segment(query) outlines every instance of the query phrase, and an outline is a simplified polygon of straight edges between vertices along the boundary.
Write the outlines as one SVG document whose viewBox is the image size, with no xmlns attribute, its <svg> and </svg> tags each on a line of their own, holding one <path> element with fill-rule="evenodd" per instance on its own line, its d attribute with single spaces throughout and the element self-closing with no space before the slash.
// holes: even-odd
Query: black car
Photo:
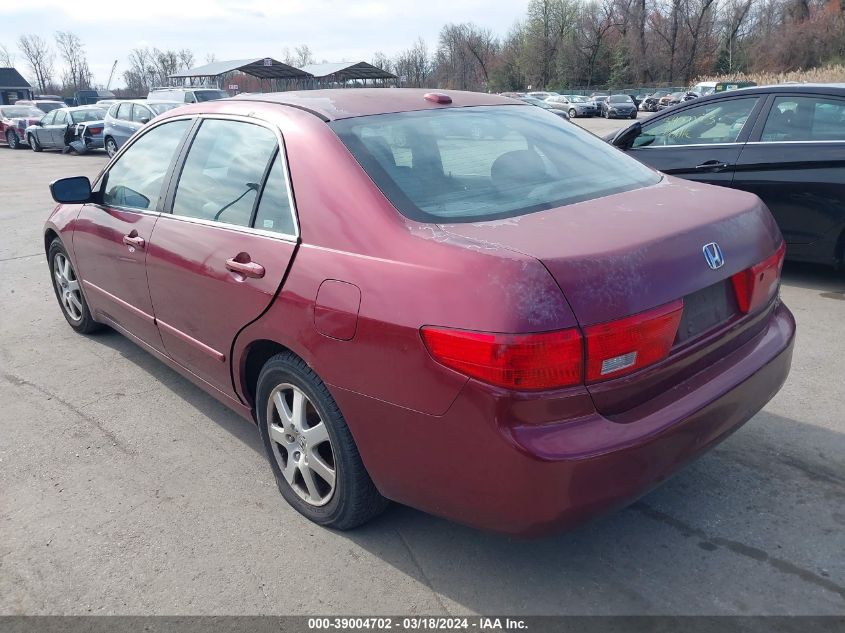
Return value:
<svg viewBox="0 0 845 633">
<path fill-rule="evenodd" d="M 637 107 L 630 95 L 624 94 L 617 94 L 610 96 L 601 103 L 601 114 L 606 118 L 637 118 Z"/>
<path fill-rule="evenodd" d="M 829 85 L 800 84 L 749 88 L 719 93 L 682 103 L 656 115 L 643 124 L 636 123 L 614 135 L 611 142 L 641 161 L 666 173 L 688 179 L 744 190 L 758 195 L 771 210 L 787 242 L 787 259 L 841 266 L 845 257 L 845 84 Z"/>
<path fill-rule="evenodd" d="M 668 90 L 658 90 L 643 99 L 641 110 L 649 112 L 657 112 L 659 100 L 666 95 L 670 94 Z"/>
</svg>

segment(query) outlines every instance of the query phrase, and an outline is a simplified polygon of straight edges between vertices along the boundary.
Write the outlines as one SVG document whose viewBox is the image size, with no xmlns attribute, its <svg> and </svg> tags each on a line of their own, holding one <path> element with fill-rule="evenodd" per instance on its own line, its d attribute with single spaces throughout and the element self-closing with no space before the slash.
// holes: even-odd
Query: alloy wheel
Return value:
<svg viewBox="0 0 845 633">
<path fill-rule="evenodd" d="M 334 451 L 327 427 L 314 405 L 302 390 L 291 384 L 285 383 L 275 387 L 269 394 L 266 419 L 272 451 L 283 477 L 297 495 L 308 504 L 315 506 L 323 506 L 331 500 L 336 488 L 336 466 Z"/>
<path fill-rule="evenodd" d="M 117 153 L 117 149 L 115 141 L 111 138 L 106 139 L 106 151 L 109 157 L 113 157 Z"/>
<path fill-rule="evenodd" d="M 62 253 L 58 253 L 54 256 L 53 263 L 53 270 L 57 291 L 59 295 L 62 306 L 69 318 L 74 321 L 81 321 L 83 316 L 83 301 L 79 284 L 74 271 L 67 257 Z"/>
</svg>

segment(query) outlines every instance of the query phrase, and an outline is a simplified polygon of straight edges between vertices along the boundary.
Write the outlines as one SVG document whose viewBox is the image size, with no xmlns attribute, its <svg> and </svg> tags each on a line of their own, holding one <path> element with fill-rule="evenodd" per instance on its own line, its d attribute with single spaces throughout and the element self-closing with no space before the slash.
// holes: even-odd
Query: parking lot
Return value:
<svg viewBox="0 0 845 633">
<path fill-rule="evenodd" d="M 257 429 L 112 330 L 89 338 L 77 335 L 66 325 L 51 289 L 40 228 L 53 204 L 47 186 L 53 178 L 96 174 L 107 162 L 103 153 L 74 156 L 0 148 L 4 200 L 0 208 L 0 570 L 0 614 L 471 614 L 841 614 L 845 608 L 845 356 L 845 275 L 819 267 L 786 264 L 782 296 L 795 314 L 799 329 L 791 375 L 784 388 L 769 405 L 729 439 L 631 507 L 572 532 L 537 541 L 521 541 L 476 531 L 397 505 L 363 528 L 344 534 L 321 529 L 298 514 L 279 496 Z M 630 122 L 580 119 L 575 121 L 601 136 Z"/>
</svg>

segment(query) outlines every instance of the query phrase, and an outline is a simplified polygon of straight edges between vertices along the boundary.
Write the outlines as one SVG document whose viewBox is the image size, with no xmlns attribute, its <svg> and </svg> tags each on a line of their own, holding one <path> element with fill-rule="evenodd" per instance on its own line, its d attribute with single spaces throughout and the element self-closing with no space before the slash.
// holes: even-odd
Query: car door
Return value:
<svg viewBox="0 0 845 633">
<path fill-rule="evenodd" d="M 56 111 L 56 115 L 54 121 L 46 128 L 45 143 L 41 143 L 44 147 L 57 148 L 63 148 L 65 145 L 65 140 L 68 126 L 71 122 L 70 112 L 61 109 Z"/>
<path fill-rule="evenodd" d="M 141 104 L 132 104 L 132 115 L 130 124 L 131 134 L 134 134 L 153 118 L 152 112 L 145 106 Z"/>
<path fill-rule="evenodd" d="M 121 103 L 117 111 L 113 127 L 117 145 L 120 147 L 131 137 L 134 131 L 131 126 L 132 110 L 133 103 Z"/>
<path fill-rule="evenodd" d="M 155 225 L 147 256 L 147 271 L 153 307 L 164 347 L 172 359 L 222 392 L 234 396 L 229 357 L 237 333 L 267 308 L 280 286 L 297 246 L 297 234 L 282 145 L 278 131 L 260 122 L 210 116 L 202 118 L 183 160 L 168 196 L 168 210 Z"/>
<path fill-rule="evenodd" d="M 665 173 L 687 179 L 720 185 L 730 185 L 733 179 L 734 167 L 759 110 L 762 99 L 757 94 L 743 97 L 713 100 L 709 102 L 677 108 L 649 120 L 642 125 L 642 131 L 627 151 L 633 157 Z"/>
<path fill-rule="evenodd" d="M 845 236 L 845 97 L 831 94 L 772 94 L 767 105 L 766 116 L 759 121 L 740 156 L 733 186 L 758 194 L 771 210 L 789 246 L 788 254 L 792 257 L 833 264 L 841 234 Z"/>
<path fill-rule="evenodd" d="M 169 173 L 180 146 L 192 123 L 192 119 L 185 118 L 164 122 L 137 139 L 103 175 L 95 186 L 98 203 L 84 205 L 80 211 L 73 239 L 75 254 L 84 289 L 97 319 L 105 321 L 135 339 L 159 351 L 164 349 L 155 323 L 145 267 L 147 248 L 163 202 Z"/>
<path fill-rule="evenodd" d="M 36 127 L 32 128 L 30 133 L 34 135 L 35 139 L 42 148 L 49 145 L 47 139 L 50 133 L 49 130 L 55 119 L 55 117 L 58 111 L 54 110 L 49 112 L 44 116 Z"/>
</svg>

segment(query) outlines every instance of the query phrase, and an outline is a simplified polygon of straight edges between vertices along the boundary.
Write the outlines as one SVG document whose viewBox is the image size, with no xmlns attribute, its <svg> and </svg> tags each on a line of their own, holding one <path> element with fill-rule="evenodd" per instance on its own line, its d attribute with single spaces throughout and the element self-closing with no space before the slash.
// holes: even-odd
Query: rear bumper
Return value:
<svg viewBox="0 0 845 633">
<path fill-rule="evenodd" d="M 87 149 L 104 149 L 104 134 L 97 135 L 99 136 L 94 136 L 86 137 L 85 144 Z"/>
<path fill-rule="evenodd" d="M 389 498 L 471 526 L 523 536 L 536 536 L 563 529 L 633 502 L 745 423 L 777 393 L 789 374 L 796 322 L 782 303 L 772 313 L 764 330 L 755 338 L 679 386 L 625 414 L 624 424 L 597 414 L 585 389 L 575 388 L 540 397 L 515 396 L 470 380 L 444 417 L 428 416 L 333 387 L 332 391 L 346 417 L 364 461 L 378 489 Z"/>
</svg>

